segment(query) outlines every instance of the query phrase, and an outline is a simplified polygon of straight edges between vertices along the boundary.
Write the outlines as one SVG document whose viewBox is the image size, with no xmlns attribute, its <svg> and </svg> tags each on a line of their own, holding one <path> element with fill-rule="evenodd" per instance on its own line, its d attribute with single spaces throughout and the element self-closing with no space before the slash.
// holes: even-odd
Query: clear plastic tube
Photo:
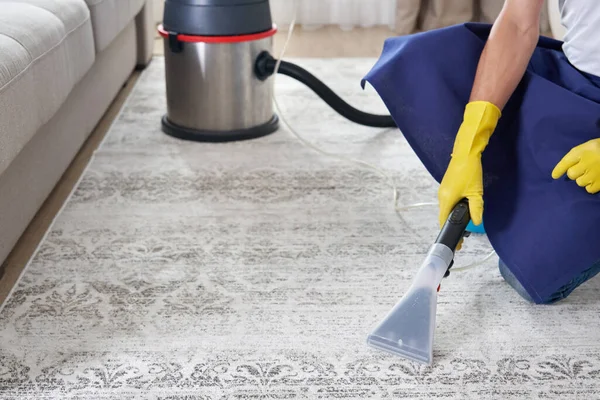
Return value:
<svg viewBox="0 0 600 400">
<path fill-rule="evenodd" d="M 399 215 L 404 211 L 420 208 L 437 206 L 439 204 L 432 202 L 417 203 L 401 206 L 399 203 L 400 200 L 399 191 L 392 177 L 380 168 L 374 165 L 364 161 L 347 157 L 326 151 L 308 141 L 294 129 L 285 117 L 277 101 L 277 97 L 274 93 L 274 103 L 280 119 L 293 135 L 306 146 L 323 155 L 336 159 L 362 166 L 377 173 L 387 181 L 393 192 L 393 204 L 395 212 Z M 284 56 L 293 34 L 297 19 L 298 1 L 294 0 L 294 11 L 292 20 L 289 26 L 287 37 L 277 60 L 273 76 L 274 81 L 277 78 L 279 69 Z M 493 251 L 484 258 L 471 264 L 462 267 L 452 266 L 452 272 L 459 272 L 469 270 L 479 266 L 485 263 L 493 257 L 496 253 Z"/>
</svg>

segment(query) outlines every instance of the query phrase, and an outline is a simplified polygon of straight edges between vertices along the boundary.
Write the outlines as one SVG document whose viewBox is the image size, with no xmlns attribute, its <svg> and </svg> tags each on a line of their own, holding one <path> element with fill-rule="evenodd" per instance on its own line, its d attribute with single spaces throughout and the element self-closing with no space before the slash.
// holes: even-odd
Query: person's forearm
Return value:
<svg viewBox="0 0 600 400">
<path fill-rule="evenodd" d="M 494 25 L 480 58 L 474 83 L 469 101 L 486 101 L 492 103 L 502 110 L 523 77 L 539 38 L 539 25 L 530 24 L 525 25 L 516 21 L 507 13 L 502 13 Z"/>
</svg>

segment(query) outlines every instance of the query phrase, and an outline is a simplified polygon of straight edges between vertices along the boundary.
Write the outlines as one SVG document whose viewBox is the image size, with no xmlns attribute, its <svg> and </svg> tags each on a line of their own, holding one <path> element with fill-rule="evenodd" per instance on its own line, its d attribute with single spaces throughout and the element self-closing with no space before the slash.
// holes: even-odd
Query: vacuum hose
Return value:
<svg viewBox="0 0 600 400">
<path fill-rule="evenodd" d="M 396 127 L 396 124 L 390 115 L 375 115 L 358 110 L 346 102 L 341 98 L 319 79 L 306 70 L 301 67 L 289 62 L 281 61 L 278 72 L 300 81 L 311 89 L 322 99 L 338 113 L 349 120 L 361 125 L 380 128 Z M 257 59 L 255 69 L 255 73 L 259 79 L 264 80 L 271 76 L 275 71 L 277 60 L 271 56 L 268 52 L 262 52 Z"/>
</svg>

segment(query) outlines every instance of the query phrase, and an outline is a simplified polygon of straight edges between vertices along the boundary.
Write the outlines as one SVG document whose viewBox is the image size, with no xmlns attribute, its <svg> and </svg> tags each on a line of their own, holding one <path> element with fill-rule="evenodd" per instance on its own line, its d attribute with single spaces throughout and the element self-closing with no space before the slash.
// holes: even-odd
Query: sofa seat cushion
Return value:
<svg viewBox="0 0 600 400">
<path fill-rule="evenodd" d="M 80 81 L 93 64 L 95 56 L 92 29 L 89 12 L 84 0 L 0 0 L 0 83 L 0 174 L 4 171 L 39 128 L 49 121 L 65 101 L 73 87 Z"/>
<path fill-rule="evenodd" d="M 143 7 L 145 0 L 85 0 L 91 13 L 92 23 L 96 48 L 96 52 L 100 52 L 109 46 L 110 44 L 117 36 L 135 17 Z"/>
</svg>

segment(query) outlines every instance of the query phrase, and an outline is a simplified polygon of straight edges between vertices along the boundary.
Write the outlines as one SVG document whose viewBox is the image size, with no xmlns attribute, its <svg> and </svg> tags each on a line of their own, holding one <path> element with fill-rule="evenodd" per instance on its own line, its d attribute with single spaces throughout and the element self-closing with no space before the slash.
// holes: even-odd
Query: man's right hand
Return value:
<svg viewBox="0 0 600 400">
<path fill-rule="evenodd" d="M 440 209 L 439 218 L 440 227 L 444 225 L 452 210 L 459 201 L 465 198 L 469 201 L 469 209 L 473 223 L 478 226 L 482 223 L 483 213 L 483 174 L 481 160 L 481 156 L 488 143 L 501 115 L 500 109 L 491 103 L 483 101 L 475 101 L 468 104 L 465 109 L 463 120 L 455 141 L 451 160 L 440 186 L 438 196 Z"/>
<path fill-rule="evenodd" d="M 465 158 L 453 158 L 443 179 L 438 192 L 438 196 L 440 211 L 440 227 L 443 226 L 456 204 L 465 198 L 468 200 L 470 216 L 475 225 L 480 225 L 482 221 L 483 211 L 483 186 L 481 158 L 476 155 L 472 155 Z"/>
</svg>

